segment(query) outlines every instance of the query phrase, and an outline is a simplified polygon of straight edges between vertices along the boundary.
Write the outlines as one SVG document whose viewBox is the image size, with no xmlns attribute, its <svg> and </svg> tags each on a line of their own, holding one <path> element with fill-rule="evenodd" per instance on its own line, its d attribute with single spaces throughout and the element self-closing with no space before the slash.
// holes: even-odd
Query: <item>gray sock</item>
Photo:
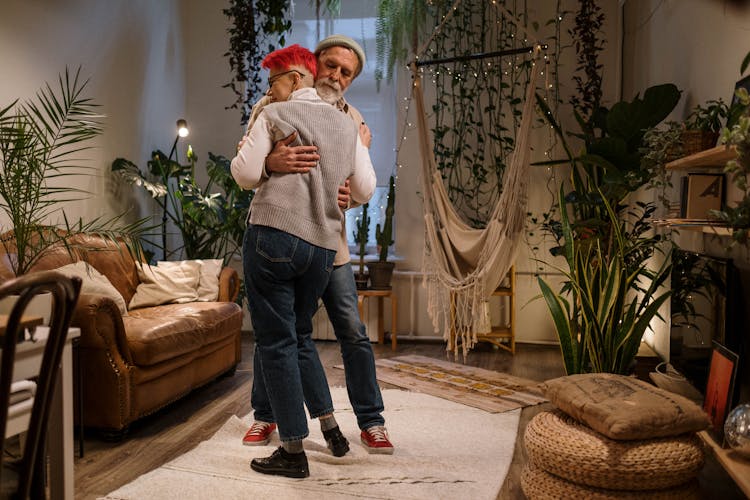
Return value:
<svg viewBox="0 0 750 500">
<path fill-rule="evenodd" d="M 331 416 L 323 417 L 319 418 L 321 429 L 321 431 L 327 431 L 334 428 L 338 426 L 338 425 L 333 415 L 329 415 Z"/>
<path fill-rule="evenodd" d="M 303 444 L 303 440 L 294 440 L 292 441 L 286 441 L 282 442 L 282 446 L 284 450 L 288 453 L 293 454 L 298 454 L 304 452 Z"/>
</svg>

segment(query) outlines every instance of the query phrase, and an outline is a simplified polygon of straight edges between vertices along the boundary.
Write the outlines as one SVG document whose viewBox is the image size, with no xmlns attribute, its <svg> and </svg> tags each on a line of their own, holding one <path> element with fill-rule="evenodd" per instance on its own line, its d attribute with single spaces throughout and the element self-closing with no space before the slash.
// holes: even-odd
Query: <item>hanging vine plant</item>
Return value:
<svg viewBox="0 0 750 500">
<path fill-rule="evenodd" d="M 260 76 L 260 63 L 267 53 L 285 45 L 285 36 L 291 29 L 291 0 L 230 0 L 228 8 L 222 10 L 229 18 L 232 25 L 228 28 L 230 48 L 224 55 L 228 59 L 233 79 L 222 87 L 232 89 L 237 99 L 226 109 L 241 109 L 241 124 L 246 124 L 250 116 L 252 104 L 261 97 L 264 90 Z"/>
<path fill-rule="evenodd" d="M 424 80 L 434 82 L 436 97 L 432 107 L 433 117 L 434 155 L 449 196 L 458 213 L 474 227 L 484 227 L 502 188 L 502 178 L 505 167 L 515 147 L 515 132 L 520 121 L 523 96 L 532 62 L 526 54 L 511 57 L 485 58 L 426 66 Z M 412 61 L 416 50 L 432 36 L 424 54 L 418 54 L 421 60 L 473 55 L 519 48 L 531 44 L 522 35 L 530 26 L 525 2 L 505 1 L 464 0 L 460 2 L 445 0 L 380 0 L 377 27 L 377 62 L 376 77 L 392 80 L 394 67 Z M 451 14 L 446 23 L 439 22 Z"/>
<path fill-rule="evenodd" d="M 603 49 L 606 41 L 602 28 L 605 17 L 601 7 L 597 4 L 596 0 L 580 0 L 580 5 L 575 17 L 575 25 L 569 32 L 576 52 L 577 60 L 576 73 L 573 77 L 579 95 L 572 95 L 570 100 L 576 117 L 587 135 L 593 133 L 593 123 L 599 110 L 602 96 L 602 67 L 598 59 L 600 53 Z"/>
<path fill-rule="evenodd" d="M 227 31 L 230 36 L 229 41 L 230 49 L 223 55 L 228 58 L 233 79 L 222 88 L 230 88 L 235 95 L 235 101 L 225 109 L 241 109 L 241 123 L 245 126 L 250 116 L 252 105 L 262 96 L 265 89 L 260 75 L 262 59 L 270 52 L 285 46 L 286 35 L 291 32 L 292 24 L 293 4 L 291 0 L 229 0 L 229 7 L 221 11 L 229 18 L 231 24 Z M 310 5 L 315 7 L 316 17 L 319 26 L 322 12 L 333 18 L 340 14 L 342 0 L 310 0 Z"/>
</svg>

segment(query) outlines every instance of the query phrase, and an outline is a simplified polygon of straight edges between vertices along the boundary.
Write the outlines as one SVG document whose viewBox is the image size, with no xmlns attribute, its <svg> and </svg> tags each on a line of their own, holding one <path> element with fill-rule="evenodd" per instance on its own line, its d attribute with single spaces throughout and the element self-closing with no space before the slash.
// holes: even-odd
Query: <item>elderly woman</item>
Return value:
<svg viewBox="0 0 750 500">
<path fill-rule="evenodd" d="M 319 299 L 326 287 L 339 241 L 343 214 L 337 203 L 338 189 L 349 178 L 350 197 L 358 203 L 367 202 L 375 189 L 375 176 L 367 149 L 362 143 L 356 126 L 350 118 L 320 99 L 312 85 L 316 72 L 316 57 L 304 48 L 295 45 L 272 52 L 264 59 L 263 66 L 269 69 L 269 94 L 271 102 L 262 109 L 231 164 L 233 177 L 242 188 L 251 189 L 259 186 L 253 199 L 243 247 L 243 259 L 246 287 L 262 374 L 282 444 L 270 457 L 252 460 L 251 467 L 258 472 L 295 477 L 308 477 L 309 472 L 302 441 L 308 434 L 307 420 L 304 410 L 304 394 L 321 399 L 307 403 L 322 406 L 312 416 L 330 417 L 322 427 L 330 446 L 332 434 L 343 440 L 331 414 L 333 410 L 325 374 L 311 338 L 311 322 Z M 299 144 L 317 146 L 319 158 L 318 166 L 303 175 L 264 175 L 263 165 L 275 142 L 295 132 Z"/>
</svg>

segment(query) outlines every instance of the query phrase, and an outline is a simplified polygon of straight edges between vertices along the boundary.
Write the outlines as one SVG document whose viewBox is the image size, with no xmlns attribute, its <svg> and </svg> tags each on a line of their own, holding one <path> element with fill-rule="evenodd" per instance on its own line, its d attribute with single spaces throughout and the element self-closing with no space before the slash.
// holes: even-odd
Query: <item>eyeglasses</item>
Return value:
<svg viewBox="0 0 750 500">
<path fill-rule="evenodd" d="M 281 77 L 287 74 L 292 73 L 297 73 L 303 79 L 306 75 L 296 70 L 289 70 L 275 75 L 267 80 L 268 88 L 272 87 L 275 82 Z"/>
</svg>

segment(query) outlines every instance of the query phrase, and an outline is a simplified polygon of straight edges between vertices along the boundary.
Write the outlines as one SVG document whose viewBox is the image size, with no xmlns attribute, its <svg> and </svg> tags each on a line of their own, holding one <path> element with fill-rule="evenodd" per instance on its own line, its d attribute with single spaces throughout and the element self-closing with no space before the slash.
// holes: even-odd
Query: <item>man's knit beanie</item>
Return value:
<svg viewBox="0 0 750 500">
<path fill-rule="evenodd" d="M 356 71 L 354 76 L 356 77 L 362 70 L 365 64 L 365 54 L 363 49 L 356 41 L 349 37 L 341 34 L 335 34 L 330 36 L 329 36 L 319 42 L 314 52 L 315 56 L 318 57 L 323 50 L 331 47 L 338 46 L 349 48 L 354 51 L 359 61 L 359 66 Z"/>
</svg>

